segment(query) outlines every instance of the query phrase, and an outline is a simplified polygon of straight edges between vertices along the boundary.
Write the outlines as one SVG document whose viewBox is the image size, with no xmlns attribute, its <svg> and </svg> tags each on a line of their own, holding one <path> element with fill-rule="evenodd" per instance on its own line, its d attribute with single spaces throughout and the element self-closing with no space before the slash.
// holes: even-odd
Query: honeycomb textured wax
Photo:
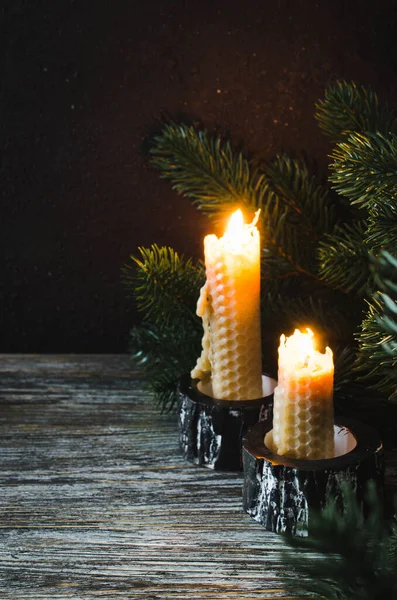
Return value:
<svg viewBox="0 0 397 600">
<path fill-rule="evenodd" d="M 279 349 L 278 384 L 274 392 L 273 441 L 275 451 L 280 455 L 303 459 L 320 459 L 334 457 L 334 421 L 333 398 L 333 377 L 334 371 L 332 351 L 327 347 L 325 354 L 315 351 L 312 342 L 313 333 L 308 329 L 306 335 L 298 330 L 290 337 L 281 336 Z"/>
<path fill-rule="evenodd" d="M 197 307 L 197 314 L 202 317 L 204 332 L 202 343 L 203 349 L 196 366 L 191 373 L 191 377 L 207 381 L 211 376 L 213 396 L 218 399 L 235 400 L 248 400 L 262 397 L 261 347 L 260 326 L 260 244 L 259 233 L 254 223 L 244 226 L 241 210 L 232 216 L 229 228 L 220 239 L 215 234 L 206 236 L 204 242 L 206 273 L 206 282 L 201 291 Z"/>
</svg>

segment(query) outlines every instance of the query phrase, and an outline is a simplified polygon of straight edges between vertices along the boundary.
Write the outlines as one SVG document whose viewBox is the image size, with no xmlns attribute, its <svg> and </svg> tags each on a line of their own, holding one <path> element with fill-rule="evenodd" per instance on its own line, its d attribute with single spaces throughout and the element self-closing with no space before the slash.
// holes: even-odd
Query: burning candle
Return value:
<svg viewBox="0 0 397 600">
<path fill-rule="evenodd" d="M 329 458 L 334 455 L 333 377 L 334 371 L 332 350 L 327 347 L 325 353 L 317 352 L 313 346 L 313 332 L 309 328 L 305 334 L 297 330 L 287 339 L 283 334 L 280 339 L 278 371 L 278 384 L 274 392 L 273 440 L 275 453 L 302 459 L 318 459 Z"/>
<path fill-rule="evenodd" d="M 221 239 L 214 234 L 206 236 L 204 241 L 206 276 L 206 282 L 201 291 L 196 313 L 203 319 L 204 336 L 202 342 L 203 350 L 195 368 L 191 372 L 191 377 L 207 381 L 211 378 L 213 396 L 220 399 L 231 400 L 248 400 L 262 397 L 261 341 L 260 324 L 260 238 L 256 223 L 259 216 L 259 210 L 251 224 L 244 224 L 242 213 L 239 209 L 232 216 L 226 231 Z"/>
</svg>

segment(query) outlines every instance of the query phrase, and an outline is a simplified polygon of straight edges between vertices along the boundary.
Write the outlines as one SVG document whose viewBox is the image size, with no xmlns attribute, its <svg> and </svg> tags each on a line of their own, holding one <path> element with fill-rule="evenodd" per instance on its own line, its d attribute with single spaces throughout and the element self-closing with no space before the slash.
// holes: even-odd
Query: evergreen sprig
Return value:
<svg viewBox="0 0 397 600">
<path fill-rule="evenodd" d="M 354 492 L 348 487 L 344 487 L 343 509 L 332 498 L 322 513 L 314 516 L 310 524 L 310 536 L 306 538 L 289 536 L 285 538 L 293 552 L 287 551 L 282 554 L 284 563 L 292 566 L 295 572 L 294 576 L 284 578 L 287 585 L 295 594 L 305 592 L 327 600 L 383 600 L 397 597 L 397 573 L 396 528 L 389 532 L 383 516 L 381 499 L 377 496 L 374 486 L 369 486 L 367 501 L 370 508 L 368 518 L 364 519 L 361 508 L 357 503 Z"/>
<path fill-rule="evenodd" d="M 363 133 L 351 133 L 346 140 L 338 143 L 331 156 L 334 162 L 330 164 L 331 171 L 330 180 L 333 184 L 334 189 L 340 194 L 348 198 L 352 204 L 357 204 L 360 208 L 368 209 L 379 204 L 387 206 L 395 201 L 397 190 L 397 136 L 393 134 L 386 136 L 376 131 Z"/>
<path fill-rule="evenodd" d="M 124 269 L 124 279 L 127 289 L 131 290 L 138 309 L 143 315 L 143 325 L 131 329 L 130 350 L 133 357 L 142 367 L 146 375 L 146 382 L 155 399 L 162 410 L 171 410 L 175 405 L 179 380 L 182 374 L 191 371 L 200 352 L 202 332 L 201 320 L 196 316 L 196 306 L 200 291 L 205 279 L 203 263 L 199 262 L 195 263 L 190 259 L 186 259 L 169 247 L 159 247 L 155 244 L 148 248 L 139 247 L 140 257 L 131 256 L 131 261 Z"/>
<path fill-rule="evenodd" d="M 378 319 L 378 323 L 385 333 L 389 337 L 385 342 L 385 351 L 391 355 L 395 355 L 397 360 L 397 258 L 388 252 L 384 250 L 377 260 L 373 260 L 373 268 L 375 272 L 375 281 L 382 291 L 379 293 L 381 302 L 383 306 L 383 313 Z"/>
<path fill-rule="evenodd" d="M 313 277 L 311 260 L 313 247 L 324 232 L 330 232 L 335 223 L 334 205 L 330 202 L 327 188 L 317 183 L 314 177 L 310 175 L 304 162 L 282 155 L 260 168 L 256 167 L 240 152 L 233 151 L 230 141 L 224 141 L 220 136 L 211 136 L 204 130 L 197 130 L 191 126 L 170 124 L 165 126 L 161 134 L 155 138 L 151 152 L 153 165 L 159 169 L 161 177 L 169 179 L 178 192 L 188 197 L 197 208 L 209 215 L 222 219 L 224 214 L 238 207 L 251 212 L 261 209 L 260 218 L 269 259 L 274 255 L 288 266 L 288 271 Z"/>
<path fill-rule="evenodd" d="M 322 275 L 331 285 L 343 286 L 350 293 L 356 293 L 365 298 L 366 306 L 359 331 L 355 336 L 358 343 L 358 351 L 351 379 L 358 378 L 362 386 L 371 387 L 391 398 L 395 398 L 397 383 L 395 374 L 396 357 L 388 345 L 389 337 L 394 335 L 392 327 L 395 317 L 393 310 L 397 305 L 397 296 L 392 289 L 385 290 L 381 280 L 391 281 L 394 268 L 392 254 L 396 252 L 397 232 L 397 144 L 395 112 L 386 107 L 381 109 L 377 97 L 371 90 L 340 82 L 337 86 L 328 90 L 323 101 L 318 104 L 316 116 L 323 130 L 338 142 L 332 154 L 331 174 L 330 180 L 337 192 L 359 208 L 361 219 L 360 226 L 348 224 L 344 225 L 345 235 L 338 239 L 338 228 L 320 248 Z M 369 266 L 369 255 L 376 257 L 389 250 L 388 274 L 380 268 L 380 279 Z"/>
<path fill-rule="evenodd" d="M 264 243 L 263 263 L 266 272 L 267 262 L 280 265 L 283 278 L 287 272 L 294 275 L 301 275 L 318 280 L 315 264 L 313 260 L 316 248 L 321 237 L 332 230 L 336 222 L 334 207 L 330 200 L 328 189 L 317 182 L 314 176 L 310 175 L 304 162 L 282 155 L 277 157 L 263 167 L 261 204 L 257 206 L 261 209 L 264 236 Z M 273 277 L 275 273 L 273 268 L 269 275 Z"/>
<path fill-rule="evenodd" d="M 372 269 L 375 273 L 375 283 L 379 285 L 379 290 L 368 302 L 368 313 L 362 324 L 361 330 L 357 337 L 359 342 L 360 350 L 357 360 L 357 370 L 366 382 L 368 380 L 380 391 L 387 394 L 392 400 L 397 401 L 396 391 L 397 387 L 397 258 L 384 250 L 378 259 L 372 258 Z"/>
<path fill-rule="evenodd" d="M 178 325 L 164 327 L 147 324 L 135 327 L 131 330 L 130 345 L 130 351 L 134 360 L 141 366 L 146 376 L 145 383 L 147 388 L 153 395 L 155 400 L 162 411 L 169 411 L 174 408 L 177 396 L 179 383 L 181 375 L 190 371 L 193 367 L 200 352 L 201 346 L 201 333 L 195 328 L 181 330 Z"/>
<path fill-rule="evenodd" d="M 197 327 L 200 322 L 195 312 L 200 289 L 205 280 L 204 269 L 202 262 L 194 263 L 191 258 L 186 259 L 170 247 L 160 247 L 154 244 L 150 248 L 138 247 L 140 257 L 130 256 L 131 261 L 124 269 L 124 279 L 129 290 L 131 289 L 139 311 L 143 313 L 145 321 L 162 326 L 176 322 L 180 324 L 181 329 L 191 327 Z"/>
<path fill-rule="evenodd" d="M 335 209 L 329 198 L 329 191 L 327 187 L 318 183 L 315 177 L 309 173 L 307 166 L 303 160 L 292 159 L 285 155 L 279 155 L 273 160 L 263 166 L 262 170 L 264 175 L 263 182 L 263 194 L 261 202 L 257 206 L 263 209 L 267 208 L 275 212 L 277 208 L 288 209 L 288 225 L 299 225 L 305 238 L 317 240 L 325 232 L 331 232 L 335 224 Z"/>
<path fill-rule="evenodd" d="M 387 205 L 383 204 L 374 204 L 371 209 L 368 219 L 368 226 L 365 236 L 367 244 L 376 255 L 383 249 L 388 249 L 392 252 L 396 252 L 397 246 L 397 204 L 393 201 Z"/>
<path fill-rule="evenodd" d="M 367 227 L 367 222 L 363 220 L 352 224 L 345 223 L 335 228 L 332 234 L 327 234 L 320 243 L 318 253 L 320 276 L 329 286 L 342 291 L 346 294 L 351 293 L 362 298 L 368 290 L 369 265 L 368 248 L 364 238 Z"/>
<path fill-rule="evenodd" d="M 162 133 L 155 138 L 151 151 L 152 157 L 152 164 L 159 169 L 161 177 L 170 180 L 174 189 L 179 193 L 189 197 L 195 206 L 210 216 L 222 214 L 244 206 L 248 208 L 255 206 L 260 200 L 260 179 L 257 172 L 253 172 L 249 162 L 242 153 L 234 151 L 229 140 L 223 140 L 220 136 L 212 137 L 204 130 L 198 130 L 193 127 L 182 124 L 178 125 L 172 123 L 164 126 Z"/>
<path fill-rule="evenodd" d="M 335 85 L 326 89 L 324 99 L 319 101 L 316 105 L 316 118 L 322 131 L 335 141 L 339 141 L 353 133 L 364 133 L 370 131 L 377 131 L 387 134 L 391 132 L 397 132 L 397 122 L 394 111 L 385 105 L 380 106 L 377 95 L 369 88 L 358 86 L 353 82 L 339 81 Z"/>
</svg>

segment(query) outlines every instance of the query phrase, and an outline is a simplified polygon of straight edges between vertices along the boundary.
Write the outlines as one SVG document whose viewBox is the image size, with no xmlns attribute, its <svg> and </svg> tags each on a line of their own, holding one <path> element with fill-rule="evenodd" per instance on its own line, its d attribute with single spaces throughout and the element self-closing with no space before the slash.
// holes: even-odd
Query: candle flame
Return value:
<svg viewBox="0 0 397 600">
<path fill-rule="evenodd" d="M 244 222 L 243 215 L 241 209 L 237 209 L 231 216 L 229 220 L 228 225 L 225 232 L 228 236 L 233 237 L 241 235 L 244 229 Z"/>
<path fill-rule="evenodd" d="M 303 367 L 312 369 L 317 367 L 319 362 L 321 363 L 325 361 L 328 363 L 332 360 L 332 351 L 327 346 L 325 354 L 323 354 L 315 350 L 314 345 L 314 334 L 310 328 L 306 328 L 306 333 L 302 333 L 299 329 L 295 329 L 294 334 L 287 338 L 283 334 L 280 339 L 281 344 L 279 348 L 283 347 L 293 361 L 297 366 L 301 365 Z"/>
<path fill-rule="evenodd" d="M 303 365 L 308 366 L 313 355 L 315 351 L 313 342 L 314 334 L 310 328 L 306 328 L 306 333 L 302 333 L 299 329 L 295 329 L 294 334 L 286 339 L 286 347 L 295 352 L 298 359 L 298 356 Z"/>
<path fill-rule="evenodd" d="M 223 238 L 232 250 L 232 251 L 239 252 L 246 245 L 257 230 L 256 225 L 259 219 L 260 209 L 256 213 L 251 224 L 245 224 L 243 214 L 240 208 L 231 215 Z"/>
</svg>

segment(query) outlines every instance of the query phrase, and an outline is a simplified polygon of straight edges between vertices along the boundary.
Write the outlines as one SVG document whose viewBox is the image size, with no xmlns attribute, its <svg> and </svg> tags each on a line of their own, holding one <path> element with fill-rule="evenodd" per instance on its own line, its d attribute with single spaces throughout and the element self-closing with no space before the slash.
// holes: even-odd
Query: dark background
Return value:
<svg viewBox="0 0 397 600">
<path fill-rule="evenodd" d="M 138 245 L 167 244 L 186 254 L 201 256 L 203 237 L 212 226 L 151 167 L 146 153 L 150 136 L 159 129 L 164 118 L 202 122 L 207 128 L 230 133 L 235 144 L 242 142 L 249 151 L 267 159 L 280 151 L 299 156 L 305 153 L 325 175 L 330 144 L 321 134 L 314 119 L 314 103 L 323 96 L 325 87 L 340 78 L 372 86 L 384 101 L 397 105 L 396 1 L 352 0 L 239 0 L 162 0 L 3 0 L 1 7 L 0 139 L 1 143 L 1 233 L 0 291 L 1 309 L 0 352 L 114 352 L 127 350 L 129 328 L 138 318 L 126 298 L 120 271 Z"/>
</svg>

